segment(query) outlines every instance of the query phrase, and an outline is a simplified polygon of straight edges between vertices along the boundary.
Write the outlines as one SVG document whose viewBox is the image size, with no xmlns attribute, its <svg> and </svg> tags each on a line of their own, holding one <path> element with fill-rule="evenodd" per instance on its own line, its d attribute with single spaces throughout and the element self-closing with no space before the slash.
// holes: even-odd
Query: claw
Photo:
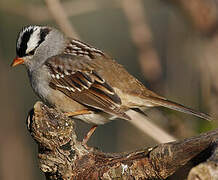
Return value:
<svg viewBox="0 0 218 180">
<path fill-rule="evenodd" d="M 97 127 L 97 125 L 94 125 L 89 131 L 85 137 L 84 138 L 82 142 L 82 143 L 85 147 L 88 141 L 95 131 Z"/>
</svg>

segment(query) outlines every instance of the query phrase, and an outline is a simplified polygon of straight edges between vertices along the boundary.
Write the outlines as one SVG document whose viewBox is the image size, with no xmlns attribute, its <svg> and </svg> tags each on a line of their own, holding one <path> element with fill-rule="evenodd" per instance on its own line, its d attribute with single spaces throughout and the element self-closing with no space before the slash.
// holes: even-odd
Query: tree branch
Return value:
<svg viewBox="0 0 218 180">
<path fill-rule="evenodd" d="M 191 138 L 159 145 L 152 148 L 144 148 L 144 149 L 129 153 L 105 153 L 90 147 L 85 147 L 78 141 L 75 132 L 75 128 L 74 121 L 54 109 L 48 107 L 40 102 L 35 103 L 34 110 L 31 110 L 27 119 L 27 123 L 28 129 L 39 146 L 39 166 L 48 180 L 64 179 L 112 179 L 116 178 L 125 179 L 165 179 L 187 163 L 193 161 L 198 165 L 200 160 L 204 161 L 209 158 L 217 144 L 218 130 L 213 131 Z M 214 167 L 217 171 L 218 168 Z"/>
<path fill-rule="evenodd" d="M 218 160 L 218 141 L 216 138 L 216 140 L 211 146 L 211 151 L 212 153 L 206 162 L 202 163 L 197 166 L 193 168 L 192 169 L 189 174 L 188 179 L 189 180 L 196 180 L 196 179 L 200 180 L 204 180 L 209 179 L 214 180 L 218 179 Z"/>
</svg>

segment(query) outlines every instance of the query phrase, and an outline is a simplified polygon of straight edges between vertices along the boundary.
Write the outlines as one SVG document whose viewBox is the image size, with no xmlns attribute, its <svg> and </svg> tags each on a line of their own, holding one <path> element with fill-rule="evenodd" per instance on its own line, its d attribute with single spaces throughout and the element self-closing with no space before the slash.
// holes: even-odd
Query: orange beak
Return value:
<svg viewBox="0 0 218 180">
<path fill-rule="evenodd" d="M 24 62 L 24 60 L 22 58 L 16 57 L 13 61 L 11 65 L 11 67 L 14 67 L 20 64 L 23 64 Z"/>
</svg>

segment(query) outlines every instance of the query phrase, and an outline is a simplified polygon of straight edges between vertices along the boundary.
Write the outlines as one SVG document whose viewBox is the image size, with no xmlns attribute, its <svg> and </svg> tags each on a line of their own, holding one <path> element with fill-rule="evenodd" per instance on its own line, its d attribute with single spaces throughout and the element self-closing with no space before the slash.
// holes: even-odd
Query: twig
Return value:
<svg viewBox="0 0 218 180">
<path fill-rule="evenodd" d="M 132 110 L 129 110 L 127 113 L 133 120 L 129 122 L 135 126 L 143 132 L 148 135 L 152 138 L 157 142 L 160 143 L 164 143 L 174 141 L 177 139 L 175 138 L 157 126 L 150 121 L 149 119 L 142 115 Z"/>
<path fill-rule="evenodd" d="M 138 49 L 139 51 L 139 61 L 141 65 L 142 71 L 144 73 L 144 77 L 148 80 L 150 81 L 154 81 L 158 79 L 161 75 L 162 74 L 162 70 L 158 56 L 154 48 L 153 49 L 153 44 L 152 33 L 148 26 L 146 16 L 145 18 L 144 12 L 143 5 L 141 0 L 121 0 L 120 3 L 126 17 L 129 23 L 131 37 L 134 43 Z"/>
<path fill-rule="evenodd" d="M 38 101 L 30 113 L 27 120 L 28 128 L 32 136 L 36 141 L 39 147 L 39 165 L 42 171 L 45 173 L 47 180 L 59 180 L 80 179 L 80 180 L 105 179 L 164 179 L 173 174 L 177 170 L 182 167 L 188 162 L 195 159 L 195 164 L 200 159 L 204 161 L 209 157 L 214 142 L 218 137 L 218 130 L 209 132 L 198 136 L 183 140 L 159 145 L 152 148 L 145 148 L 141 150 L 130 153 L 124 153 L 116 154 L 104 153 L 92 148 L 83 146 L 77 139 L 75 132 L 74 121 L 68 118 L 61 113 L 49 108 Z M 214 168 L 218 171 L 218 166 Z"/>
<path fill-rule="evenodd" d="M 45 0 L 45 1 L 50 12 L 53 17 L 58 25 L 59 25 L 62 30 L 67 36 L 72 37 L 79 39 L 79 36 L 74 29 L 69 21 L 65 12 L 59 0 Z"/>
</svg>

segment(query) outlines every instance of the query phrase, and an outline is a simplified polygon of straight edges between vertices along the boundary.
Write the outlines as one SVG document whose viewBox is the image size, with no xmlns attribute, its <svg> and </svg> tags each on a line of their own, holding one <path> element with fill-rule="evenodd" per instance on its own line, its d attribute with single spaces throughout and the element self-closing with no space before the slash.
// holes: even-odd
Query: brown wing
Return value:
<svg viewBox="0 0 218 180">
<path fill-rule="evenodd" d="M 62 54 L 50 58 L 46 61 L 45 65 L 47 66 L 50 71 L 51 76 L 50 87 L 58 90 L 62 92 L 74 100 L 84 105 L 97 109 L 101 110 L 110 114 L 112 114 L 125 119 L 130 119 L 123 111 L 120 107 L 121 103 L 121 100 L 110 85 L 103 79 L 98 75 L 94 69 L 94 65 L 92 64 L 92 60 L 83 56 L 78 56 L 66 54 Z"/>
</svg>

